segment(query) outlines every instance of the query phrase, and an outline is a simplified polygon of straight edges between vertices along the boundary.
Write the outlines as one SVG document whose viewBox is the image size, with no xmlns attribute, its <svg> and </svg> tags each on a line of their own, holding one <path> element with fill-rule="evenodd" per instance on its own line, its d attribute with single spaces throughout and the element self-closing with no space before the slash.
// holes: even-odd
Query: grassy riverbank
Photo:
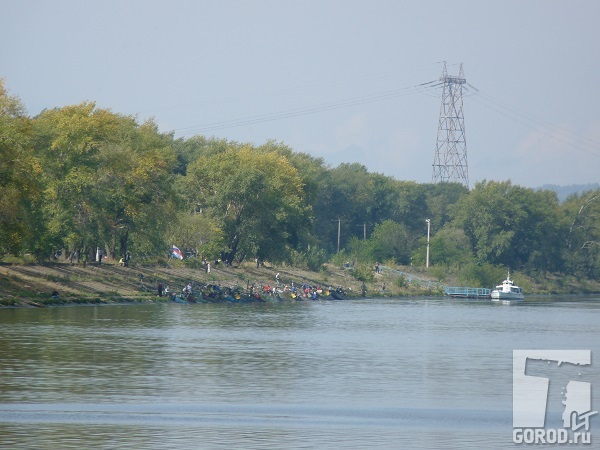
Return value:
<svg viewBox="0 0 600 450">
<path fill-rule="evenodd" d="M 351 297 L 360 295 L 362 282 L 356 279 L 349 270 L 327 265 L 320 272 L 311 272 L 297 268 L 268 266 L 258 268 L 250 263 L 237 267 L 212 267 L 210 274 L 202 269 L 190 268 L 178 261 L 171 261 L 168 265 L 123 267 L 112 264 L 90 264 L 86 266 L 57 262 L 41 264 L 11 264 L 5 263 L 0 265 L 0 306 L 33 306 L 72 303 L 107 303 L 161 301 L 157 294 L 157 286 L 159 282 L 178 292 L 189 282 L 197 284 L 218 284 L 225 287 L 246 286 L 253 284 L 257 287 L 276 284 L 275 275 L 280 272 L 281 284 L 301 284 L 305 282 L 313 286 L 334 287 L 342 286 Z M 394 276 L 387 274 L 378 274 L 372 282 L 367 282 L 367 296 L 382 295 L 382 285 L 386 283 L 385 296 L 423 295 L 432 294 L 431 290 L 419 288 L 415 286 L 401 287 L 394 283 Z M 52 298 L 52 293 L 55 289 L 59 294 L 58 299 Z"/>
<path fill-rule="evenodd" d="M 64 304 L 79 304 L 169 301 L 157 296 L 157 286 L 159 282 L 169 287 L 171 291 L 180 292 L 184 285 L 190 282 L 197 285 L 218 284 L 224 287 L 246 287 L 253 284 L 258 287 L 276 284 L 275 275 L 280 272 L 281 284 L 301 284 L 305 282 L 311 286 L 343 287 L 351 298 L 360 296 L 362 282 L 355 277 L 352 270 L 327 264 L 318 272 L 312 272 L 297 268 L 265 266 L 257 269 L 253 263 L 247 263 L 237 267 L 212 267 L 210 274 L 201 268 L 192 268 L 179 261 L 171 261 L 167 264 L 150 266 L 140 265 L 124 267 L 108 263 L 104 264 L 72 265 L 66 262 L 55 262 L 42 264 L 0 263 L 0 307 L 31 306 L 40 306 Z M 372 275 L 367 283 L 367 297 L 442 296 L 441 289 L 433 285 L 428 288 L 425 284 L 411 283 L 396 273 L 384 270 L 379 274 Z M 537 281 L 524 276 L 519 276 L 519 282 L 528 294 L 572 293 L 585 293 L 600 292 L 600 283 L 595 281 L 570 279 L 549 276 Z M 436 281 L 433 273 L 420 268 L 397 268 L 423 279 Z M 460 285 L 459 276 L 448 273 L 443 283 L 447 285 Z M 54 290 L 60 294 L 58 298 L 51 297 Z M 385 283 L 385 291 L 381 290 Z"/>
</svg>

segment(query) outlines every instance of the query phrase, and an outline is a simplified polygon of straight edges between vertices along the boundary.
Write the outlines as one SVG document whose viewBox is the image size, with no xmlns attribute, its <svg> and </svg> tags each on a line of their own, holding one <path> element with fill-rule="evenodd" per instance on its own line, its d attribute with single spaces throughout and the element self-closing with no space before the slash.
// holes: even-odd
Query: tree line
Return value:
<svg viewBox="0 0 600 450">
<path fill-rule="evenodd" d="M 71 255 L 93 255 L 98 246 L 110 257 L 118 258 L 128 254 L 141 262 L 167 258 L 173 244 L 190 254 L 237 263 L 253 258 L 317 269 L 334 255 L 369 265 L 377 261 L 409 265 L 425 265 L 427 219 L 431 219 L 430 263 L 437 267 L 493 265 L 529 272 L 558 272 L 589 278 L 600 278 L 600 189 L 572 196 L 560 203 L 554 191 L 525 188 L 509 182 L 481 181 L 470 190 L 455 183 L 421 184 L 369 172 L 365 166 L 355 163 L 329 167 L 323 159 L 295 151 L 281 142 L 269 141 L 260 146 L 201 136 L 176 139 L 172 133 L 161 133 L 152 119 L 141 123 L 135 117 L 118 114 L 89 102 L 41 111 L 36 117 L 28 116 L 19 98 L 9 94 L 0 81 L 0 256 L 29 255 L 41 261 L 59 252 Z"/>
</svg>

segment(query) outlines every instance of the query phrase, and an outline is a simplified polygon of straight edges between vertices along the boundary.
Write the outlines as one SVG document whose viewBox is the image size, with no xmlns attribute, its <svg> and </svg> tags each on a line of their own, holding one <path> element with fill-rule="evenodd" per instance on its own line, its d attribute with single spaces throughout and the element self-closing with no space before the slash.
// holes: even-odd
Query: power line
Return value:
<svg viewBox="0 0 600 450">
<path fill-rule="evenodd" d="M 420 92 L 423 87 L 437 83 L 437 81 L 431 81 L 417 85 L 356 97 L 309 106 L 302 107 L 254 116 L 243 117 L 224 121 L 212 122 L 174 130 L 174 131 L 184 135 L 198 133 L 242 126 L 252 124 L 260 123 L 312 114 L 382 101 Z"/>
<path fill-rule="evenodd" d="M 267 97 L 271 97 L 306 91 L 311 91 L 326 88 L 357 84 L 364 85 L 374 80 L 379 80 L 393 77 L 395 80 L 399 75 L 410 73 L 414 74 L 416 70 L 428 69 L 432 66 L 440 65 L 440 61 L 398 69 L 394 68 L 383 72 L 369 73 L 355 76 L 349 78 L 324 80 L 295 85 L 269 89 L 251 91 L 241 95 L 197 102 L 174 105 L 163 110 L 193 109 L 198 107 L 228 103 L 238 103 L 243 100 L 247 100 L 256 99 L 263 100 Z M 152 113 L 155 114 L 160 111 L 153 110 Z"/>
<path fill-rule="evenodd" d="M 512 105 L 490 94 L 485 92 L 469 83 L 464 84 L 464 92 L 463 97 L 469 97 L 479 104 L 508 119 L 525 127 L 538 132 L 553 140 L 570 146 L 576 149 L 595 156 L 600 156 L 600 141 L 574 133 L 563 126 L 539 119 L 523 110 Z M 435 97 L 440 95 L 428 86 L 423 89 L 423 94 Z M 434 85 L 430 87 L 437 91 L 439 86 Z"/>
<path fill-rule="evenodd" d="M 263 114 L 241 117 L 233 119 L 205 123 L 173 130 L 176 133 L 185 136 L 285 119 L 308 115 L 388 100 L 417 93 L 433 97 L 439 98 L 439 89 L 445 85 L 439 79 L 427 82 L 370 94 Z M 554 140 L 595 156 L 600 156 L 600 142 L 574 133 L 564 127 L 540 120 L 527 113 L 492 95 L 485 92 L 467 82 L 464 86 L 464 96 L 471 98 L 481 105 L 519 124 L 534 130 Z M 319 87 L 357 82 L 355 79 L 345 82 L 327 82 L 287 88 L 276 90 L 275 93 L 312 89 Z M 360 77 L 363 81 L 371 78 L 382 77 L 381 73 Z M 436 62 L 428 65 L 441 64 Z"/>
<path fill-rule="evenodd" d="M 600 148 L 600 142 L 590 138 L 576 134 L 562 126 L 538 119 L 526 112 L 498 98 L 484 92 L 468 83 L 467 88 L 475 94 L 471 98 L 483 106 L 513 121 L 536 131 L 552 139 L 593 155 L 600 156 L 600 151 L 597 151 L 590 147 Z"/>
</svg>

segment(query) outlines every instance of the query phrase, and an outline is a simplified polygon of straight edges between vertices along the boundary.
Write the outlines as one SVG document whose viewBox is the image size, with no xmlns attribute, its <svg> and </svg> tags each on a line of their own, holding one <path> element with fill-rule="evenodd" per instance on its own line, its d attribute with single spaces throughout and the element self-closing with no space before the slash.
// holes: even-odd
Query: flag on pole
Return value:
<svg viewBox="0 0 600 450">
<path fill-rule="evenodd" d="M 172 256 L 182 260 L 184 259 L 184 257 L 180 249 L 174 245 L 173 244 L 172 252 Z"/>
</svg>

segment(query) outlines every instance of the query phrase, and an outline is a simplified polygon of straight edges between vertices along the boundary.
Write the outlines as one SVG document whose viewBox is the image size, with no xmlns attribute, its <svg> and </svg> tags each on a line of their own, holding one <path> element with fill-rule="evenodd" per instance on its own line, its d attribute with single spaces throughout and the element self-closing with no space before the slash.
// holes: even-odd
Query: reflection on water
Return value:
<svg viewBox="0 0 600 450">
<path fill-rule="evenodd" d="M 427 299 L 373 300 L 242 305 L 136 305 L 0 310 L 0 448 L 120 448 L 143 449 L 178 448 L 472 448 L 512 446 L 512 350 L 531 348 L 576 348 L 600 352 L 600 299 L 596 297 L 576 300 L 556 298 L 525 302 L 515 306 Z"/>
</svg>

